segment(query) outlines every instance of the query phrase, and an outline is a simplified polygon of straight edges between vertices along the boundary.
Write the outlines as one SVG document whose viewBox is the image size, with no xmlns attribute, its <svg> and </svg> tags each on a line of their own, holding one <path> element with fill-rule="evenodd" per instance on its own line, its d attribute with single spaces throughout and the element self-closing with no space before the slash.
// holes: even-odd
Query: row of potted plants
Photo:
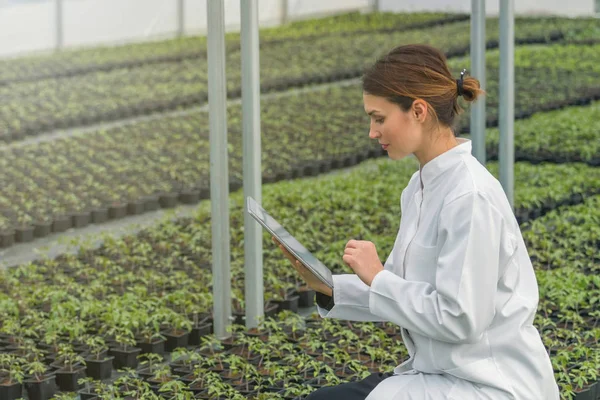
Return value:
<svg viewBox="0 0 600 400">
<path fill-rule="evenodd" d="M 64 78 L 51 78 L 37 81 L 11 84 L 0 86 L 0 97 L 5 99 L 3 108 L 0 112 L 0 138 L 6 141 L 21 139 L 26 135 L 36 135 L 49 130 L 85 125 L 95 122 L 116 120 L 130 116 L 175 109 L 205 102 L 207 98 L 207 59 L 187 59 L 177 62 L 166 62 L 85 74 Z M 470 37 L 468 21 L 435 27 L 390 33 L 380 32 L 357 34 L 349 41 L 345 37 L 327 36 L 305 41 L 284 41 L 270 45 L 261 50 L 261 91 L 277 91 L 293 87 L 332 81 L 360 76 L 364 67 L 387 49 L 402 43 L 429 43 L 444 50 L 450 56 L 468 54 Z M 549 38 L 547 19 L 523 21 L 516 26 L 516 43 L 545 42 L 562 38 L 563 32 L 553 32 Z M 241 52 L 232 51 L 227 54 L 227 84 L 230 97 L 241 97 Z M 497 42 L 498 32 L 496 20 L 491 20 L 488 34 L 490 41 Z M 308 45 L 312 51 L 305 51 Z M 373 53 L 373 49 L 383 49 Z"/>
<path fill-rule="evenodd" d="M 323 385 L 335 384 L 362 377 L 375 371 L 390 371 L 397 363 L 406 359 L 407 353 L 399 338 L 398 327 L 388 323 L 358 323 L 310 318 L 306 321 L 291 312 L 282 312 L 275 318 L 266 318 L 257 329 L 246 332 L 242 325 L 231 326 L 232 338 L 222 342 L 206 333 L 194 347 L 171 349 L 171 357 L 165 357 L 162 352 L 146 352 L 140 355 L 140 349 L 133 349 L 133 356 L 121 364 L 114 363 L 114 356 L 106 355 L 108 348 L 101 337 L 82 334 L 62 336 L 49 329 L 50 322 L 39 330 L 45 339 L 37 345 L 23 335 L 35 336 L 36 329 L 22 326 L 15 330 L 11 320 L 3 325 L 3 344 L 12 344 L 0 350 L 0 370 L 5 371 L 4 380 L 0 387 L 7 400 L 15 399 L 6 393 L 17 395 L 28 370 L 25 386 L 31 398 L 48 398 L 58 390 L 74 392 L 79 390 L 83 399 L 119 393 L 141 398 L 162 393 L 173 399 L 192 398 L 184 390 L 195 393 L 196 398 L 209 398 L 227 395 L 244 398 L 295 398 Z M 600 286 L 582 292 L 582 279 L 584 289 L 593 281 L 590 277 L 564 267 L 553 271 L 537 270 L 543 297 L 535 324 L 542 333 L 552 359 L 564 398 L 595 388 L 600 357 L 598 311 L 588 317 L 587 325 L 568 321 L 559 314 L 556 320 L 551 314 L 554 300 L 564 303 L 570 301 L 571 308 L 578 303 L 568 300 L 576 295 L 580 302 L 597 302 Z M 105 364 L 108 360 L 108 373 L 93 372 L 94 362 Z M 54 343 L 46 339 L 54 336 L 79 344 L 75 346 L 64 342 Z M 111 360 L 117 369 L 125 370 L 126 375 L 110 374 Z M 127 343 L 122 336 L 117 335 L 117 343 Z M 36 320 L 24 316 L 23 321 L 30 323 Z M 56 321 L 55 327 L 64 326 L 63 321 Z M 42 357 L 51 364 L 47 366 L 40 361 Z M 64 306 L 57 302 L 56 312 Z M 187 385 L 174 384 L 175 379 Z M 81 380 L 84 372 L 89 378 Z M 560 313 L 567 313 L 569 305 Z"/>
<path fill-rule="evenodd" d="M 559 63 L 542 65 L 532 69 L 526 62 L 522 68 L 517 65 L 516 83 L 519 87 L 528 88 L 516 92 L 516 119 L 527 117 L 536 112 L 563 107 L 567 105 L 578 105 L 600 97 L 600 90 L 596 78 L 598 71 L 593 67 L 580 69 L 574 75 L 570 61 L 563 66 Z M 82 93 L 88 100 L 78 98 L 78 104 L 65 110 L 60 107 L 59 102 L 51 102 L 49 106 L 57 109 L 48 110 L 52 115 L 47 118 L 43 117 L 45 112 L 36 105 L 37 111 L 32 118 L 45 120 L 46 127 L 33 127 L 37 122 L 31 120 L 32 114 L 28 111 L 21 118 L 17 111 L 10 116 L 17 129 L 10 128 L 11 122 L 5 122 L 6 132 L 12 131 L 4 138 L 10 141 L 14 133 L 20 137 L 22 129 L 28 129 L 33 135 L 52 128 L 56 121 L 61 128 L 71 124 L 63 118 L 70 119 L 69 113 L 76 113 L 75 124 L 86 124 L 107 113 L 115 114 L 110 118 L 119 118 L 149 111 L 145 106 L 130 106 L 120 103 L 121 93 L 131 85 L 130 76 L 121 74 L 112 86 L 102 89 L 105 94 L 110 94 L 104 99 L 106 107 L 102 106 L 82 88 L 89 88 L 89 92 L 93 93 L 101 89 L 93 87 L 93 80 L 86 78 L 77 78 L 81 80 L 73 89 L 73 94 Z M 194 88 L 194 78 L 181 80 L 182 90 L 175 90 L 168 81 L 179 75 L 174 71 L 167 69 L 163 71 L 153 67 L 153 74 L 145 77 L 166 89 L 159 92 L 150 91 L 149 107 L 163 109 L 173 104 L 188 105 L 200 99 L 202 89 Z M 486 100 L 489 126 L 496 126 L 498 118 L 498 69 L 493 65 L 499 53 L 490 51 L 488 58 L 489 66 L 486 90 Z M 545 46 L 545 54 L 563 58 L 569 55 L 571 59 L 581 59 L 582 63 L 589 62 L 598 64 L 593 55 L 598 53 L 595 46 L 563 46 Z M 520 47 L 516 49 L 521 60 L 534 55 L 540 50 L 535 47 Z M 449 60 L 452 68 L 457 71 L 468 65 L 467 60 L 463 58 Z M 461 118 L 461 129 L 466 131 L 468 127 L 468 113 Z M 28 97 L 21 98 L 10 91 L 16 103 L 22 101 L 38 101 Z M 137 96 L 133 99 L 128 96 L 125 101 L 132 102 L 146 101 Z M 95 105 L 94 110 L 84 107 L 86 101 L 93 101 Z M 347 91 L 359 91 L 358 85 L 347 87 Z M 144 80 L 139 80 L 134 84 L 147 86 Z M 316 97 L 316 94 L 303 94 L 308 97 Z M 173 64 L 182 67 L 185 63 Z M 10 114 L 7 105 L 6 114 Z"/>
<path fill-rule="evenodd" d="M 398 339 L 397 330 L 389 324 L 357 323 L 311 319 L 307 321 L 292 312 L 280 312 L 276 318 L 265 318 L 257 328 L 248 331 L 241 325 L 231 325 L 232 338 L 225 341 L 218 340 L 212 335 L 205 335 L 197 345 L 177 348 L 166 354 L 148 352 L 136 355 L 133 363 L 119 367 L 118 372 L 101 376 L 89 372 L 96 358 L 105 358 L 106 348 L 99 346 L 97 337 L 91 336 L 84 343 L 90 343 L 89 349 L 82 346 L 76 349 L 69 345 L 61 343 L 59 352 L 54 354 L 36 346 L 19 347 L 23 354 L 0 352 L 0 366 L 5 378 L 1 386 L 3 400 L 13 400 L 22 393 L 24 383 L 30 399 L 48 398 L 58 391 L 78 393 L 82 399 L 101 398 L 117 394 L 141 398 L 168 398 L 175 399 L 233 397 L 263 399 L 271 398 L 286 399 L 309 393 L 318 387 L 357 379 L 377 371 L 391 371 L 396 363 L 405 359 L 408 355 L 404 346 Z M 56 357 L 46 370 L 41 359 Z M 66 381 L 63 375 L 71 373 Z"/>
<path fill-rule="evenodd" d="M 1 62 L 0 83 L 5 84 L 79 75 L 97 71 L 108 71 L 121 68 L 133 68 L 153 63 L 170 62 L 207 57 L 206 38 L 194 36 L 147 43 L 138 43 L 119 46 L 99 47 L 66 51 L 56 54 L 9 59 Z M 372 13 L 352 12 L 333 16 L 292 22 L 279 27 L 261 29 L 259 33 L 261 48 L 277 42 L 295 40 L 310 40 L 323 36 L 345 36 L 369 32 L 395 32 L 403 30 L 419 29 L 461 21 L 469 20 L 469 14 L 419 13 L 388 13 L 384 12 Z M 542 17 L 547 27 L 547 31 L 562 31 L 566 42 L 597 41 L 597 33 L 594 29 L 593 19 L 579 18 L 576 25 L 572 20 L 558 17 Z M 226 33 L 226 44 L 228 51 L 239 50 L 240 41 L 238 32 Z M 531 23 L 535 20 L 530 17 L 517 17 L 517 24 Z M 488 18 L 488 26 L 495 24 L 495 18 Z"/>
<path fill-rule="evenodd" d="M 97 71 L 105 71 L 120 68 L 131 68 L 158 62 L 170 62 L 193 58 L 206 57 L 207 50 L 206 37 L 202 36 L 189 37 L 108 47 L 98 47 L 64 51 L 56 54 L 9 59 L 0 62 L 0 84 L 39 80 L 53 77 L 72 76 Z M 326 35 L 346 35 L 364 31 L 416 29 L 456 21 L 469 19 L 468 14 L 422 13 L 367 13 L 351 12 L 338 15 L 291 22 L 281 26 L 260 29 L 259 33 L 261 46 L 277 41 L 305 39 Z M 240 41 L 239 32 L 226 33 L 226 45 L 229 50 L 239 49 Z"/>
<path fill-rule="evenodd" d="M 599 260 L 597 254 L 599 233 L 597 227 L 600 220 L 600 195 L 586 197 L 581 204 L 569 207 L 559 207 L 541 218 L 530 221 L 522 225 L 523 234 L 536 272 L 540 293 L 540 298 L 536 323 L 551 357 L 556 377 L 561 389 L 561 397 L 567 399 L 597 399 L 600 387 L 600 310 L 597 305 L 600 300 Z"/>
<path fill-rule="evenodd" d="M 540 291 L 540 301 L 535 325 L 539 329 L 551 359 L 557 381 L 561 390 L 561 397 L 567 399 L 597 399 L 596 394 L 600 384 L 600 314 L 596 305 L 600 298 L 600 286 L 596 275 L 582 273 L 575 260 L 572 267 L 561 267 L 550 270 L 539 270 L 537 274 Z"/>
<path fill-rule="evenodd" d="M 348 173 L 295 182 L 282 182 L 264 187 L 265 206 L 274 209 L 277 218 L 282 220 L 295 231 L 295 236 L 312 244 L 311 250 L 324 259 L 336 258 L 327 264 L 334 268 L 342 263 L 337 258 L 336 251 L 342 251 L 348 235 L 382 237 L 387 237 L 382 252 L 390 251 L 398 219 L 400 190 L 417 168 L 414 160 L 394 162 L 384 159 L 369 160 Z M 196 217 L 178 222 L 167 222 L 160 228 L 146 231 L 134 239 L 116 240 L 103 250 L 113 262 L 136 263 L 122 260 L 128 254 L 141 258 L 153 257 L 148 265 L 158 265 L 186 267 L 178 257 L 183 254 L 192 262 L 207 267 L 210 263 L 210 212 L 207 202 L 202 202 Z M 516 180 L 516 210 L 532 210 L 529 218 L 536 218 L 565 201 L 572 203 L 578 202 L 598 188 L 597 169 L 580 164 L 565 164 L 561 165 L 517 163 L 515 172 Z M 231 212 L 232 224 L 231 234 L 233 246 L 231 255 L 234 260 L 242 256 L 242 248 L 236 245 L 243 240 L 242 193 L 238 192 L 230 196 L 234 206 Z M 497 175 L 498 169 L 496 163 L 488 163 L 490 170 Z M 356 182 L 369 182 L 369 191 L 362 186 L 352 185 Z M 369 207 L 378 206 L 380 213 L 372 213 Z M 276 262 L 267 255 L 277 255 L 264 253 L 268 263 Z M 386 183 L 392 180 L 399 182 L 397 187 Z M 182 229 L 186 230 L 186 239 L 179 236 Z M 170 255 L 168 265 L 161 257 Z M 346 225 L 343 231 L 338 229 L 338 224 Z M 339 250 L 331 247 L 339 245 Z"/>
<path fill-rule="evenodd" d="M 581 272 L 593 275 L 597 275 L 600 270 L 600 255 L 598 251 L 598 240 L 600 236 L 600 196 L 586 197 L 582 204 L 575 206 L 550 212 L 542 218 L 524 224 L 524 237 L 529 244 L 530 257 L 543 269 L 552 269 L 570 266 L 577 268 Z"/>
<path fill-rule="evenodd" d="M 89 351 L 92 341 L 108 343 L 116 360 L 119 351 L 125 352 L 119 367 L 134 366 L 146 337 L 151 347 L 155 335 L 166 336 L 167 330 L 191 331 L 195 324 L 210 317 L 210 209 L 204 201 L 193 218 L 165 222 L 133 236 L 106 238 L 103 246 L 96 250 L 83 243 L 80 253 L 20 266 L 5 272 L 0 279 L 2 324 L 0 330 L 9 341 L 21 343 L 20 349 L 43 344 L 47 350 L 60 349 L 61 344 Z M 351 237 L 375 240 L 381 257 L 389 253 L 398 224 L 400 191 L 416 167 L 414 160 L 395 162 L 380 159 L 367 162 L 353 170 L 342 174 L 264 186 L 264 206 L 275 211 L 277 218 L 335 272 L 349 272 L 339 258 L 344 244 Z M 536 322 L 551 350 L 555 348 L 559 384 L 573 392 L 591 387 L 596 350 L 594 339 L 597 335 L 597 315 L 590 314 L 597 299 L 599 285 L 596 275 L 585 275 L 587 290 L 567 290 L 567 278 L 547 279 L 545 266 L 534 259 L 544 299 Z M 516 205 L 533 204 L 539 207 L 545 198 L 560 198 L 577 192 L 577 187 L 587 183 L 597 188 L 598 183 L 588 178 L 595 169 L 581 165 L 522 165 L 523 171 L 515 174 L 517 178 L 527 179 L 517 191 Z M 266 300 L 284 300 L 289 290 L 299 285 L 297 278 L 273 246 L 264 246 Z M 238 303 L 243 299 L 243 234 L 242 193 L 232 195 L 232 277 L 234 297 Z M 564 213 L 569 223 L 582 226 L 582 231 L 594 220 L 599 198 L 593 197 L 577 209 L 567 208 L 550 212 L 540 220 L 558 218 Z M 334 340 L 338 348 L 345 344 L 331 332 L 341 321 L 309 320 L 309 326 L 320 332 L 316 342 Z M 573 260 L 573 265 L 556 268 L 580 286 L 582 281 L 574 267 L 583 261 L 563 252 L 563 260 Z M 591 349 L 591 353 L 564 359 L 567 349 L 574 343 L 573 335 Z M 290 325 L 286 335 L 293 343 L 300 338 L 300 324 L 288 315 L 278 319 Z M 528 246 L 545 248 L 544 236 L 533 234 L 528 238 Z M 579 184 L 575 184 L 574 167 L 585 169 Z M 382 327 L 390 337 L 398 339 L 396 327 Z M 573 309 L 589 313 L 583 322 L 574 315 Z M 244 345 L 238 334 L 226 346 Z M 592 215 L 589 219 L 568 220 L 572 215 Z M 585 373 L 580 371 L 583 358 L 587 363 Z M 197 335 L 200 344 L 207 335 Z M 160 349 L 150 347 L 150 351 L 160 354 Z M 367 340 L 377 336 L 366 332 Z M 571 180 L 569 184 L 548 185 Z M 173 346 L 181 345 L 180 335 Z M 354 182 L 370 182 L 365 187 Z M 356 324 L 357 336 L 363 328 Z M 401 180 L 396 186 L 388 183 Z M 288 360 L 284 364 L 298 365 Z"/>
<path fill-rule="evenodd" d="M 208 196 L 209 167 L 208 115 L 201 112 L 200 116 L 168 117 L 70 138 L 5 149 L 0 162 L 3 171 L 0 182 L 5 191 L 0 194 L 0 241 L 5 247 L 15 242 L 24 242 L 56 232 L 165 207 L 173 207 L 177 202 L 192 203 Z M 263 180 L 267 182 L 320 173 L 332 169 L 355 164 L 367 158 L 382 155 L 381 149 L 363 133 L 369 123 L 361 103 L 360 88 L 354 85 L 266 100 L 262 112 Z M 551 160 L 556 153 L 566 161 L 582 159 L 591 164 L 595 163 L 598 105 L 586 106 L 536 116 L 533 121 L 523 120 L 515 123 L 517 159 Z M 241 106 L 229 107 L 230 189 L 240 188 L 242 179 L 242 157 Z M 493 159 L 497 146 L 498 130 L 489 130 L 489 154 Z M 488 92 L 492 99 L 496 92 L 491 83 Z M 544 119 L 544 131 L 538 129 L 540 119 Z M 323 114 L 315 115 L 314 109 L 321 109 Z M 551 101 L 552 97 L 548 94 L 545 101 Z"/>
<path fill-rule="evenodd" d="M 135 349 L 126 362 L 114 363 L 114 356 L 105 355 L 108 348 L 101 337 L 83 334 L 64 336 L 47 328 L 65 325 L 60 321 L 39 327 L 44 339 L 37 346 L 23 335 L 35 336 L 36 329 L 21 326 L 17 330 L 10 319 L 3 324 L 3 344 L 11 344 L 0 352 L 0 366 L 5 378 L 0 390 L 17 394 L 26 371 L 30 371 L 26 383 L 31 398 L 47 398 L 43 393 L 54 393 L 59 389 L 72 392 L 80 390 L 83 372 L 89 377 L 80 393 L 84 399 L 114 393 L 128 394 L 122 388 L 127 381 L 135 388 L 135 396 L 174 391 L 172 380 L 180 380 L 188 386 L 176 385 L 178 390 L 186 389 L 200 396 L 194 398 L 211 398 L 211 394 L 222 395 L 221 390 L 243 395 L 247 398 L 266 398 L 258 393 L 264 390 L 275 398 L 294 398 L 298 394 L 307 393 L 322 385 L 334 384 L 359 378 L 375 371 L 388 371 L 407 357 L 406 350 L 399 340 L 398 327 L 388 323 L 358 323 L 310 318 L 306 321 L 292 312 L 282 312 L 274 318 L 266 318 L 258 328 L 247 332 L 243 326 L 233 325 L 231 339 L 222 342 L 205 333 L 194 347 L 170 349 L 172 356 L 165 364 L 162 351 L 140 353 L 140 349 Z M 600 360 L 600 331 L 598 310 L 590 313 L 585 323 L 569 319 L 570 311 L 577 310 L 577 305 L 598 302 L 600 285 L 589 275 L 584 275 L 566 266 L 551 271 L 538 269 L 542 300 L 535 324 L 542 333 L 561 386 L 562 398 L 569 399 L 577 393 L 595 390 Z M 77 347 L 64 342 L 53 342 L 46 339 L 56 337 L 78 343 Z M 117 369 L 128 371 L 126 375 L 111 374 L 111 360 Z M 107 360 L 109 369 L 92 369 L 95 362 L 106 364 Z M 117 343 L 127 344 L 123 336 L 117 335 Z M 52 361 L 47 368 L 41 361 L 41 356 L 48 362 Z M 23 321 L 30 323 L 36 320 L 24 316 Z M 560 304 L 562 308 L 557 315 L 552 315 Z M 64 306 L 57 302 L 56 312 Z M 206 376 L 215 373 L 213 381 Z M 34 397 L 37 390 L 42 397 Z M 141 385 L 142 378 L 148 385 Z M 9 400 L 18 397 L 2 397 Z"/>
<path fill-rule="evenodd" d="M 600 166 L 600 102 L 595 101 L 586 107 L 569 107 L 565 109 L 536 114 L 530 118 L 517 122 L 518 134 L 515 158 L 536 163 L 544 161 L 560 163 L 573 162 L 584 162 L 590 165 Z M 497 159 L 499 146 L 499 129 L 489 129 L 486 133 L 486 143 L 488 156 Z"/>
</svg>

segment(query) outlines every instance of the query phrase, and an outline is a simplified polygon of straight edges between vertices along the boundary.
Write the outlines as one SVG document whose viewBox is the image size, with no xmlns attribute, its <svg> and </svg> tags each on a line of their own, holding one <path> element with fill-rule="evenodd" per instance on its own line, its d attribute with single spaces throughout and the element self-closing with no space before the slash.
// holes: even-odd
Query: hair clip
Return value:
<svg viewBox="0 0 600 400">
<path fill-rule="evenodd" d="M 461 71 L 461 74 L 460 79 L 458 79 L 456 80 L 457 84 L 457 90 L 458 96 L 462 96 L 464 93 L 463 83 L 464 81 L 464 76 L 467 72 L 466 68 Z"/>
</svg>

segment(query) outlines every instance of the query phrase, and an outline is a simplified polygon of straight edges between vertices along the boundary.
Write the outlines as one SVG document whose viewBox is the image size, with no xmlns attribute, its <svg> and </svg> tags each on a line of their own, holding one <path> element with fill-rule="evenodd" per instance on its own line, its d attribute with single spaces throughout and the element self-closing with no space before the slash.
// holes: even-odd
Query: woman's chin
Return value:
<svg viewBox="0 0 600 400">
<path fill-rule="evenodd" d="M 409 155 L 404 154 L 390 153 L 388 151 L 388 156 L 391 160 L 398 161 L 396 160 L 401 160 L 407 157 Z"/>
</svg>

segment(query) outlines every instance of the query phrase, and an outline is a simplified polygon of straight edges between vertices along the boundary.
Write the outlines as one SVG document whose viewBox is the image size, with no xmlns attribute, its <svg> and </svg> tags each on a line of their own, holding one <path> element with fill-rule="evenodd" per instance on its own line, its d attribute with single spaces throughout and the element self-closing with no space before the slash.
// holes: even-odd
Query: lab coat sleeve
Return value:
<svg viewBox="0 0 600 400">
<path fill-rule="evenodd" d="M 334 318 L 355 321 L 383 321 L 384 319 L 376 314 L 372 314 L 369 308 L 369 295 L 370 289 L 356 274 L 342 274 L 333 276 L 334 287 L 333 292 L 333 307 L 329 311 L 317 305 L 318 312 L 322 318 Z"/>
<path fill-rule="evenodd" d="M 477 341 L 490 324 L 495 314 L 495 297 L 499 272 L 501 237 L 506 228 L 503 217 L 482 193 L 474 191 L 462 195 L 446 204 L 440 212 L 438 230 L 437 260 L 435 265 L 423 265 L 422 268 L 436 268 L 435 286 L 427 282 L 409 281 L 387 270 L 378 273 L 372 282 L 369 294 L 369 308 L 372 313 L 397 324 L 409 330 L 436 340 L 454 343 L 466 343 Z M 417 264 L 415 268 L 422 267 Z"/>
</svg>

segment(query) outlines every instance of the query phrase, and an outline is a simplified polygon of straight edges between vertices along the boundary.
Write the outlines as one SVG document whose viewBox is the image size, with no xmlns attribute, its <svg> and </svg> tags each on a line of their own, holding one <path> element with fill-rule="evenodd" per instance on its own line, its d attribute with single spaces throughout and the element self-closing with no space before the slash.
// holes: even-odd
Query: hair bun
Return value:
<svg viewBox="0 0 600 400">
<path fill-rule="evenodd" d="M 474 102 L 483 92 L 480 87 L 480 83 L 478 79 L 472 77 L 468 77 L 463 80 L 461 87 L 462 93 L 458 95 L 463 97 L 465 101 L 470 102 Z"/>
</svg>

